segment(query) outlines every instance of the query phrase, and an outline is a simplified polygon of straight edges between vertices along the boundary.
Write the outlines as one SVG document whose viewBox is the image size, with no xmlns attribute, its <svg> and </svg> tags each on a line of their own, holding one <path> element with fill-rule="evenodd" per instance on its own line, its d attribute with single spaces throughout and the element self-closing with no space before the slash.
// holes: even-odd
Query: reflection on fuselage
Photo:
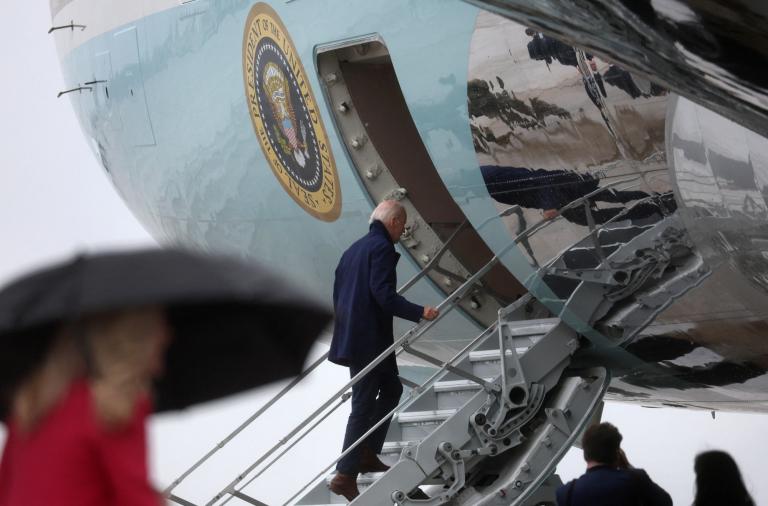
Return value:
<svg viewBox="0 0 768 506">
<path fill-rule="evenodd" d="M 572 171 L 560 170 L 530 169 L 514 167 L 481 166 L 481 172 L 489 193 L 497 202 L 508 205 L 518 205 L 525 208 L 547 211 L 555 211 L 598 190 L 601 181 L 590 173 L 580 174 Z M 616 204 L 628 204 L 638 200 L 645 200 L 627 211 L 621 218 L 634 223 L 640 220 L 657 219 L 674 210 L 675 204 L 670 192 L 653 200 L 648 192 L 608 188 L 594 194 L 589 200 L 592 215 L 595 224 L 602 225 L 626 210 L 624 206 L 604 207 L 597 207 L 597 202 Z M 563 211 L 563 217 L 571 223 L 587 227 L 588 221 L 584 207 L 580 206 Z M 660 211 L 660 206 L 666 206 L 665 212 Z"/>
<path fill-rule="evenodd" d="M 598 354 L 598 358 L 636 364 L 617 368 L 612 392 L 627 398 L 679 398 L 673 391 L 683 391 L 698 403 L 764 400 L 768 363 L 765 322 L 768 305 L 768 194 L 768 150 L 756 149 L 766 140 L 754 134 L 724 150 L 723 140 L 713 140 L 715 128 L 701 126 L 695 112 L 677 104 L 663 87 L 549 36 L 484 12 L 478 15 L 472 46 L 468 87 L 468 109 L 476 156 L 489 195 L 502 207 L 521 205 L 526 223 L 536 223 L 579 198 L 592 194 L 587 205 L 564 211 L 563 218 L 529 239 L 527 247 L 534 266 L 547 265 L 540 278 L 562 301 L 578 295 L 582 271 L 611 269 L 630 281 L 608 291 L 608 300 L 588 323 L 624 346 L 615 356 Z M 670 108 L 679 110 L 667 150 L 667 113 Z M 507 217 L 510 236 L 518 231 L 518 217 Z M 735 394 L 714 394 L 711 387 L 731 387 Z M 668 165 L 667 152 L 675 156 Z M 589 237 L 594 226 L 601 230 Z"/>
<path fill-rule="evenodd" d="M 635 177 L 631 182 L 599 192 L 590 199 L 591 217 L 598 226 L 621 215 L 621 227 L 654 222 L 675 209 L 663 152 L 667 93 L 661 87 L 554 38 L 487 13 L 478 16 L 472 45 L 468 89 L 468 107 L 476 155 L 490 196 L 502 206 L 517 204 L 525 208 L 525 222 L 533 223 L 575 200 L 617 180 Z M 564 223 L 557 223 L 529 240 L 537 261 L 546 262 L 577 242 L 588 232 L 588 218 L 582 206 L 563 212 Z M 517 230 L 516 217 L 507 219 L 510 232 Z"/>
<path fill-rule="evenodd" d="M 622 377 L 623 382 L 646 388 L 674 388 L 687 389 L 699 387 L 703 385 L 720 387 L 729 385 L 745 383 L 766 373 L 766 368 L 750 361 L 738 362 L 730 361 L 693 342 L 667 336 L 646 336 L 626 346 L 628 352 L 646 361 L 659 363 L 660 375 L 649 375 L 636 372 Z M 697 364 L 685 363 L 685 357 L 692 357 L 699 353 L 702 357 Z"/>
<path fill-rule="evenodd" d="M 335 12 L 334 22 L 299 25 L 292 14 L 288 29 L 303 30 L 298 56 L 309 69 L 317 43 L 345 40 L 356 34 L 381 33 L 391 44 L 391 57 L 410 114 L 440 177 L 474 224 L 492 215 L 493 199 L 501 209 L 518 202 L 529 225 L 538 222 L 552 207 L 612 185 L 588 204 L 599 232 L 590 239 L 586 208 L 571 211 L 530 239 L 526 253 L 543 265 L 556 258 L 555 271 L 533 281 L 550 288 L 543 302 L 571 297 L 581 275 L 621 274 L 622 283 L 606 286 L 606 302 L 579 331 L 605 337 L 593 349 L 614 371 L 613 391 L 626 397 L 714 406 L 721 402 L 747 402 L 747 409 L 768 408 L 768 377 L 752 375 L 768 367 L 768 206 L 764 197 L 768 183 L 768 153 L 764 139 L 681 103 L 656 84 L 608 61 L 488 13 L 460 17 L 439 2 L 377 2 Z M 205 10 L 192 2 L 136 22 L 135 29 L 99 32 L 91 22 L 83 37 L 62 30 L 55 35 L 63 53 L 67 79 L 77 83 L 109 72 L 109 91 L 72 96 L 83 127 L 118 190 L 156 237 L 205 249 L 222 249 L 255 256 L 298 277 L 309 290 L 324 291 L 329 285 L 328 261 L 337 257 L 365 222 L 371 207 L 347 160 L 339 162 L 340 184 L 348 194 L 338 221 L 317 225 L 278 188 L 249 121 L 242 88 L 230 77 L 243 71 L 239 45 L 248 5 L 211 1 Z M 281 79 L 272 98 L 274 130 L 287 140 L 279 149 L 301 169 L 308 143 L 300 125 L 292 120 Z M 661 354 L 681 343 L 683 355 L 642 354 L 636 345 L 649 341 Z M 498 228 L 482 236 L 496 253 L 508 240 Z M 311 73 L 306 83 L 317 92 L 336 78 Z M 364 15 L 372 9 L 395 12 L 398 23 L 381 22 L 389 17 Z M 540 175 L 559 189 L 540 192 L 533 180 Z M 518 217 L 505 218 L 510 237 L 518 233 Z M 329 102 L 318 107 L 327 119 L 340 104 Z M 350 140 L 340 135 L 332 143 L 334 152 Z M 466 339 L 465 330 L 450 330 L 452 340 Z M 418 49 L 442 48 L 426 59 Z M 451 185 L 457 180 L 472 172 L 468 185 Z M 75 4 L 56 0 L 52 12 Z M 466 31 L 473 30 L 469 50 L 464 46 Z M 62 11 L 57 21 L 70 22 L 69 11 Z M 403 8 L 418 12 L 418 16 L 402 16 Z M 524 266 L 521 282 L 534 270 Z"/>
<path fill-rule="evenodd" d="M 603 112 L 607 105 L 604 101 L 608 96 L 606 89 L 606 83 L 623 91 L 632 99 L 645 98 L 667 94 L 664 88 L 644 78 L 634 75 L 615 64 L 608 63 L 607 69 L 602 72 L 598 69 L 598 61 L 593 55 L 579 50 L 554 38 L 526 27 L 525 34 L 532 39 L 526 46 L 531 60 L 537 60 L 545 62 L 549 70 L 554 61 L 561 65 L 574 67 L 579 70 L 586 94 L 595 106 Z M 612 128 L 610 116 L 603 114 L 603 118 L 608 128 Z"/>
</svg>

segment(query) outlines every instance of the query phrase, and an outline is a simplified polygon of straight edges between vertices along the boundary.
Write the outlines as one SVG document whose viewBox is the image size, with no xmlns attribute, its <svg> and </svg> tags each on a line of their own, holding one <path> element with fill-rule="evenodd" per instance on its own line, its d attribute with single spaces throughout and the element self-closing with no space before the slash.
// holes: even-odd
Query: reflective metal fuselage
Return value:
<svg viewBox="0 0 768 506">
<path fill-rule="evenodd" d="M 329 0 L 274 2 L 255 12 L 254 2 L 150 0 L 139 2 L 53 0 L 54 25 L 84 24 L 87 28 L 54 31 L 67 84 L 85 89 L 69 94 L 85 135 L 125 202 L 158 240 L 251 256 L 289 274 L 321 297 L 330 298 L 334 268 L 342 251 L 365 231 L 373 202 L 355 151 L 374 132 L 347 135 L 332 89 L 335 78 L 318 70 L 322 52 L 358 41 L 377 41 L 388 53 L 366 63 L 391 65 L 414 126 L 438 179 L 490 252 L 499 253 L 513 240 L 521 222 L 517 215 L 485 222 L 507 206 L 520 205 L 528 225 L 599 188 L 588 208 L 573 207 L 520 248 L 502 257 L 503 266 L 556 315 L 577 287 L 576 274 L 608 272 L 615 280 L 611 301 L 589 320 L 566 313 L 562 317 L 586 336 L 583 364 L 599 361 L 613 369 L 612 398 L 654 405 L 662 403 L 710 409 L 768 409 L 768 202 L 768 141 L 608 61 L 543 34 L 460 2 L 368 0 L 360 2 Z M 481 318 L 469 309 L 452 317 L 433 341 L 456 344 L 474 335 Z M 665 232 L 635 249 L 638 258 L 606 263 L 604 258 L 662 222 Z M 433 281 L 420 281 L 408 295 L 412 300 L 434 302 L 445 289 Z M 403 280 L 419 270 L 422 252 L 404 256 L 399 273 Z M 590 225 L 612 228 L 600 248 L 589 246 Z M 254 24 L 254 12 L 275 20 L 274 26 Z M 269 32 L 278 42 L 274 48 L 263 41 Z M 577 243 L 585 246 L 564 256 Z"/>
</svg>

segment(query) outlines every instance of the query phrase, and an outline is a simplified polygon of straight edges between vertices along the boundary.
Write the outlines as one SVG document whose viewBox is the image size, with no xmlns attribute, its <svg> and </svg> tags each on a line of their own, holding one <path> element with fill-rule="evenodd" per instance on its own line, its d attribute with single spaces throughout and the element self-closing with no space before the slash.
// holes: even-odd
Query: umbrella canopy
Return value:
<svg viewBox="0 0 768 506">
<path fill-rule="evenodd" d="M 213 257 L 175 249 L 154 249 L 80 256 L 69 262 L 42 269 L 14 281 L 0 292 L 0 416 L 6 417 L 10 397 L 16 387 L 44 358 L 59 324 L 102 312 L 151 305 L 164 305 L 174 337 L 167 351 L 163 376 L 156 382 L 155 407 L 157 411 L 178 409 L 246 390 L 271 381 L 298 374 L 313 342 L 330 321 L 331 314 L 324 306 L 302 294 L 300 290 L 256 265 L 225 257 Z"/>
</svg>

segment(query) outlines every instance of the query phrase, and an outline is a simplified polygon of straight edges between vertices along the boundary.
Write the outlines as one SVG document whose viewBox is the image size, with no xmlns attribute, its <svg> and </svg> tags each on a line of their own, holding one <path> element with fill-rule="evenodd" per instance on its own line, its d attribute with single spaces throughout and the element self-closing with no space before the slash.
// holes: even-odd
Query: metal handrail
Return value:
<svg viewBox="0 0 768 506">
<path fill-rule="evenodd" d="M 428 388 L 437 376 L 448 370 L 453 369 L 452 364 L 456 358 L 462 355 L 488 333 L 493 331 L 497 324 L 492 324 L 475 339 L 451 359 L 447 361 L 418 389 L 413 389 L 408 396 L 357 440 L 285 502 L 285 506 L 295 499 L 314 482 L 325 474 L 337 463 L 352 451 L 388 420 L 404 407 L 414 395 L 420 393 L 423 388 Z M 561 217 L 563 212 L 581 205 L 587 205 L 592 197 L 612 187 L 635 180 L 639 177 L 635 176 L 614 182 L 597 189 L 571 202 L 559 209 L 555 216 L 541 220 L 517 235 L 512 243 L 503 249 L 501 253 L 495 255 L 488 263 L 465 282 L 455 293 L 470 285 L 489 270 L 514 246 L 524 241 L 543 229 L 555 220 Z M 586 210 L 591 232 L 587 237 L 630 210 L 635 204 L 628 209 L 619 213 L 614 217 L 598 227 L 595 226 L 590 210 Z M 405 340 L 405 336 L 397 341 L 403 341 L 402 347 L 412 353 L 410 347 L 421 335 L 417 335 L 410 343 Z M 519 210 L 518 206 L 514 206 L 502 212 L 499 217 L 509 215 L 515 207 Z M 459 232 L 459 229 L 449 238 L 450 242 Z M 484 385 L 488 382 L 480 380 L 479 383 Z M 420 274 L 428 269 L 428 264 Z M 365 373 L 364 369 L 358 376 Z"/>
<path fill-rule="evenodd" d="M 251 477 L 239 488 L 240 494 L 236 491 L 228 497 L 225 501 L 221 503 L 221 506 L 227 504 L 230 500 L 236 496 L 243 496 L 242 491 L 251 483 L 257 479 L 268 469 L 297 444 L 301 441 L 332 414 L 352 396 L 351 392 L 347 392 L 341 398 L 338 403 L 334 406 L 295 440 L 266 466 L 257 473 Z M 400 377 L 401 382 L 407 387 L 411 389 L 409 396 L 415 391 L 420 391 L 424 387 L 405 378 Z M 189 506 L 196 506 L 193 503 Z"/>
<path fill-rule="evenodd" d="M 334 400 L 341 396 L 350 388 L 356 384 L 373 369 L 404 344 L 411 344 L 417 340 L 453 309 L 474 284 L 475 280 L 486 274 L 498 261 L 498 256 L 495 257 L 437 306 L 438 316 L 433 320 L 420 322 L 414 326 L 387 348 L 340 389 L 277 443 L 245 470 L 241 473 L 212 499 L 206 504 L 211 505 L 225 494 L 233 490 L 236 485 L 248 474 L 270 456 L 288 440 L 292 439 L 301 429 L 304 425 L 315 418 L 332 404 Z M 512 243 L 503 250 L 508 251 L 516 243 Z"/>
<path fill-rule="evenodd" d="M 558 210 L 554 216 L 539 221 L 527 229 L 521 234 L 516 237 L 516 241 L 522 237 L 522 239 L 527 239 L 556 220 L 562 217 L 563 212 L 574 208 L 582 204 L 596 195 L 617 185 L 639 179 L 642 176 L 635 176 L 621 180 L 612 182 L 570 202 Z"/>
<path fill-rule="evenodd" d="M 404 284 L 398 292 L 401 293 L 409 289 L 425 275 L 431 269 L 438 263 L 450 245 L 458 234 L 466 228 L 469 222 L 465 219 L 456 229 L 433 257 L 420 271 Z"/>
<path fill-rule="evenodd" d="M 250 425 L 279 400 L 326 360 L 330 353 L 326 352 L 298 376 L 288 384 L 266 404 L 242 423 L 232 432 L 209 451 L 178 477 L 163 491 L 164 495 L 181 504 L 186 501 L 171 494 L 173 490 L 190 475 Z M 455 238 L 470 223 L 466 219 L 457 228 L 430 262 L 425 265 L 420 272 L 413 277 L 397 290 L 398 295 L 404 293 L 416 284 L 441 258 Z M 521 226 L 524 222 L 520 206 L 516 205 L 505 209 L 499 213 L 484 220 L 475 230 L 480 230 L 493 220 L 515 213 L 519 215 Z M 405 349 L 401 349 L 397 351 L 398 356 Z"/>
<path fill-rule="evenodd" d="M 260 416 L 322 363 L 327 359 L 329 353 L 327 352 L 287 385 L 266 404 L 239 426 L 223 440 L 201 458 L 190 468 L 175 480 L 164 490 L 163 494 L 170 499 L 179 504 L 192 504 L 187 501 L 171 494 L 172 490 L 211 457 L 226 445 Z M 240 474 L 241 479 L 267 458 L 272 452 L 292 438 L 298 431 L 292 431 L 289 435 L 281 439 L 278 444 L 258 460 L 245 472 Z M 267 466 L 249 480 L 249 483 L 259 476 L 297 443 L 312 431 L 320 422 L 317 422 L 286 449 Z M 345 393 L 342 397 L 342 401 L 332 408 L 320 421 L 324 420 L 346 401 L 350 393 Z M 208 503 L 209 504 L 218 499 L 223 495 L 223 491 Z M 402 348 L 396 351 L 396 355 L 408 350 Z M 308 417 L 300 426 L 312 418 Z M 233 497 L 229 497 L 223 504 L 225 504 Z M 420 385 L 416 390 L 424 386 Z M 320 408 L 318 412 L 324 409 Z"/>
<path fill-rule="evenodd" d="M 163 491 L 163 495 L 170 498 L 172 492 L 177 486 L 211 457 L 225 446 L 265 412 L 295 386 L 300 382 L 328 358 L 328 351 L 290 382 L 268 402 L 242 423 L 237 428 L 221 441 L 177 478 Z"/>
<path fill-rule="evenodd" d="M 612 182 L 570 202 L 561 208 L 557 210 L 556 214 L 548 218 L 543 219 L 537 222 L 516 237 L 515 242 L 521 242 L 526 241 L 531 237 L 557 220 L 563 217 L 563 212 L 570 210 L 588 202 L 594 196 L 606 190 L 618 185 L 639 179 L 642 176 L 635 176 L 628 178 Z M 536 258 L 532 256 L 533 262 L 538 266 Z M 613 220 L 608 220 L 604 225 L 609 223 Z"/>
<path fill-rule="evenodd" d="M 163 495 L 180 504 L 190 504 L 183 499 L 170 493 L 191 474 L 231 441 L 279 400 L 327 359 L 330 353 L 326 352 L 298 376 L 288 384 L 266 404 L 242 423 L 233 431 L 177 478 L 163 491 Z M 244 476 L 264 460 L 271 452 L 261 458 L 247 471 L 239 476 Z M 289 440 L 296 433 L 292 433 L 281 440 L 276 447 L 280 446 Z M 324 419 L 342 404 L 340 403 L 324 416 Z M 401 287 L 397 292 L 402 294 L 408 287 Z M 396 351 L 397 355 L 407 350 L 402 348 Z M 284 452 L 269 464 L 276 462 L 285 452 Z M 270 466 L 266 466 L 257 476 L 264 472 Z M 221 497 L 220 493 L 214 500 Z"/>
<path fill-rule="evenodd" d="M 417 395 L 430 386 L 442 372 L 456 370 L 451 364 L 473 347 L 490 332 L 495 331 L 495 324 L 486 329 L 450 359 L 445 362 L 440 362 L 441 368 L 421 384 L 415 383 L 401 377 L 401 382 L 411 389 L 406 398 L 393 413 L 413 399 Z M 266 466 L 246 481 L 239 490 L 241 491 L 263 474 L 270 466 L 276 462 L 291 449 L 308 435 L 323 421 L 352 396 L 350 391 L 341 397 L 341 401 L 334 406 L 295 440 Z M 329 468 L 358 445 L 367 436 L 363 436 L 335 461 L 330 464 Z M 321 475 L 314 478 L 301 490 L 288 500 L 292 500 Z M 392 413 L 381 419 L 373 430 L 380 426 Z M 227 504 L 235 495 L 231 494 L 220 506 Z M 414 351 L 401 348 L 397 353 L 405 352 L 410 354 Z M 484 380 L 480 380 L 479 384 L 488 384 Z"/>
<path fill-rule="evenodd" d="M 443 244 L 443 245 L 425 265 L 421 270 L 404 284 L 397 293 L 407 290 L 427 274 L 427 272 L 437 265 L 442 257 L 456 237 L 469 225 L 469 220 L 465 219 L 456 229 Z M 503 210 L 496 215 L 487 218 L 475 228 L 475 231 L 479 231 L 492 221 L 501 218 L 514 214 L 518 214 L 518 233 L 520 233 L 525 225 L 522 208 L 518 205 L 513 205 Z"/>
<path fill-rule="evenodd" d="M 241 491 L 265 472 L 275 463 L 313 431 L 319 425 L 324 421 L 351 397 L 351 393 L 348 392 L 340 398 L 336 405 L 332 407 L 329 411 L 319 418 L 310 426 L 297 438 L 287 447 L 280 452 L 269 464 L 265 466 L 249 479 L 238 491 Z M 222 505 L 227 503 L 231 497 L 230 496 Z M 233 492 L 237 492 L 237 490 L 233 490 Z"/>
<path fill-rule="evenodd" d="M 485 265 L 469 278 L 437 306 L 439 312 L 437 317 L 433 320 L 425 322 L 419 322 L 394 342 L 356 375 L 321 406 L 308 416 L 275 445 L 240 474 L 206 504 L 210 506 L 225 494 L 234 491 L 236 486 L 250 473 L 270 456 L 281 446 L 300 432 L 301 427 L 316 417 L 330 406 L 334 400 L 359 381 L 393 352 L 398 354 L 405 348 L 412 344 L 453 309 L 475 283 L 486 274 L 508 253 L 517 245 L 527 240 L 530 236 L 542 229 L 550 222 L 558 217 L 561 212 L 606 189 L 626 181 L 624 180 L 613 183 L 586 195 L 562 208 L 556 216 L 539 221 L 516 236 L 514 240 L 491 258 Z M 483 226 L 492 220 L 516 212 L 521 211 L 520 206 L 513 206 L 506 209 L 499 214 L 488 219 L 480 225 Z M 389 418 L 389 414 L 379 422 Z M 348 452 L 355 447 L 349 446 Z"/>
<path fill-rule="evenodd" d="M 593 241 L 597 241 L 597 233 L 608 225 L 617 221 L 639 205 L 653 200 L 656 196 L 648 196 L 635 202 L 601 224 L 596 226 L 592 227 L 588 233 L 580 238 L 575 244 L 578 244 L 591 237 Z M 556 262 L 568 251 L 574 246 L 571 246 L 548 261 L 540 270 L 544 270 L 549 268 Z M 638 185 L 633 185 L 625 188 L 631 188 Z M 617 182 L 619 183 L 626 182 L 627 180 Z M 601 258 L 601 260 L 607 260 L 607 256 L 606 258 Z"/>
<path fill-rule="evenodd" d="M 320 365 L 326 361 L 330 352 L 326 352 L 290 382 L 256 412 L 243 422 L 225 438 L 216 445 L 177 478 L 163 491 L 163 495 L 172 499 L 180 504 L 187 503 L 182 499 L 174 496 L 170 493 L 191 474 L 238 435 L 313 371 Z M 419 278 L 410 281 L 397 290 L 397 294 L 402 294 L 414 285 Z M 424 269 L 429 268 L 426 265 Z"/>
<path fill-rule="evenodd" d="M 308 482 L 284 503 L 286 505 L 295 499 L 314 482 L 330 470 L 331 468 L 352 451 L 383 424 L 387 420 L 404 407 L 426 388 L 431 387 L 441 374 L 449 370 L 458 359 L 463 356 L 491 333 L 496 330 L 497 324 L 495 322 L 478 335 L 469 343 L 451 358 L 443 363 L 441 368 L 434 373 L 417 389 L 413 389 L 396 407 L 383 417 L 371 428 Z"/>
<path fill-rule="evenodd" d="M 656 198 L 656 196 L 649 196 L 638 200 L 631 205 L 623 209 L 618 213 L 614 216 L 604 222 L 600 225 L 596 227 L 587 234 L 582 240 L 594 235 L 601 230 L 607 225 L 612 223 L 616 221 L 620 218 L 624 216 L 637 206 L 646 202 L 649 202 Z"/>
<path fill-rule="evenodd" d="M 487 263 L 437 306 L 439 314 L 434 320 L 416 324 L 363 369 L 320 407 L 307 417 L 303 421 L 243 472 L 206 504 L 211 505 L 226 493 L 230 493 L 230 500 L 237 485 L 252 471 L 268 458 L 280 447 L 299 433 L 302 427 L 322 413 L 337 399 L 344 396 L 348 389 L 359 381 L 393 352 L 398 355 L 404 351 L 411 353 L 410 345 L 420 338 L 460 302 L 472 286 L 498 263 L 502 257 L 519 244 L 524 244 L 528 250 L 528 239 L 560 217 L 563 212 L 573 208 L 591 198 L 595 195 L 612 187 L 637 179 L 637 176 L 608 184 L 573 201 L 559 209 L 556 215 L 539 221 L 521 231 L 525 223 L 520 205 L 514 205 L 487 219 L 475 229 L 481 229 L 493 220 L 513 214 L 518 214 L 520 218 L 518 233 L 513 241 L 492 257 Z M 171 484 L 164 492 L 166 496 L 197 468 L 228 443 L 328 358 L 326 353 L 293 380 L 265 405 L 244 422 Z M 415 276 L 399 289 L 397 293 L 402 293 L 411 287 L 429 271 L 440 258 L 454 239 L 464 228 L 469 221 L 464 221 L 452 234 L 435 257 Z M 315 423 L 297 440 L 248 481 L 249 483 L 262 474 L 342 404 L 347 399 L 343 399 L 319 421 Z M 392 412 L 383 418 L 323 471 L 325 472 L 348 453 L 401 407 L 399 404 Z M 409 397 L 418 392 L 438 375 L 451 367 L 452 358 L 421 386 L 410 393 Z M 494 324 L 483 332 L 469 346 L 486 333 Z M 466 347 L 453 358 L 465 353 Z M 484 380 L 481 385 L 488 389 L 488 385 Z"/>
</svg>

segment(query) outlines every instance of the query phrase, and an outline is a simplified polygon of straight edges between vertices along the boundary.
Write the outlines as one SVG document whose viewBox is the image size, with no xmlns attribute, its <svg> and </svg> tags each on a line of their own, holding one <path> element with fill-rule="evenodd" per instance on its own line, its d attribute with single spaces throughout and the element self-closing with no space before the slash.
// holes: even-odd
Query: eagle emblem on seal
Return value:
<svg viewBox="0 0 768 506">
<path fill-rule="evenodd" d="M 253 5 L 246 20 L 243 41 L 243 72 L 246 100 L 252 124 L 265 161 L 283 188 L 293 200 L 309 214 L 323 221 L 334 221 L 339 217 L 341 209 L 341 195 L 338 175 L 329 141 L 309 78 L 288 32 L 274 9 L 261 1 Z"/>
</svg>

